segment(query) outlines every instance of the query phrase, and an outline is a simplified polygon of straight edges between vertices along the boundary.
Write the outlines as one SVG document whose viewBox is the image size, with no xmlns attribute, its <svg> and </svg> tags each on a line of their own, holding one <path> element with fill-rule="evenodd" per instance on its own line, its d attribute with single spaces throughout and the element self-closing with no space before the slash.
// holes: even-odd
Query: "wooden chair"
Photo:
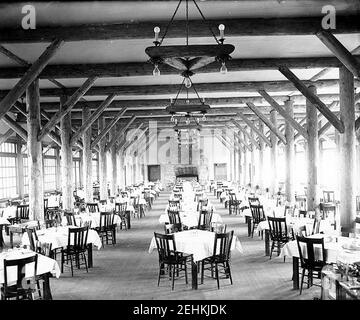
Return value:
<svg viewBox="0 0 360 320">
<path fill-rule="evenodd" d="M 202 211 L 203 209 L 203 207 L 207 207 L 208 205 L 209 200 L 207 199 L 199 199 L 197 207 L 197 211 Z"/>
<path fill-rule="evenodd" d="M 252 229 L 251 234 L 253 238 L 253 236 L 255 228 L 261 221 L 265 221 L 266 219 L 263 207 L 262 205 L 250 205 L 250 208 L 252 216 Z"/>
<path fill-rule="evenodd" d="M 179 211 L 174 211 L 168 210 L 168 214 L 169 220 L 170 225 L 172 225 L 172 231 L 174 232 L 178 232 L 183 230 L 183 228 L 180 216 Z"/>
<path fill-rule="evenodd" d="M 93 213 L 100 212 L 100 211 L 98 203 L 86 203 L 86 208 L 90 211 L 88 212 Z M 105 203 L 106 205 L 106 201 L 105 199 Z"/>
<path fill-rule="evenodd" d="M 10 223 L 14 224 L 23 222 L 23 220 L 29 220 L 29 205 L 22 205 L 18 204 L 16 210 L 16 216 L 13 218 L 8 219 Z"/>
<path fill-rule="evenodd" d="M 306 196 L 295 196 L 295 200 L 296 206 L 299 210 L 300 211 L 307 211 L 307 200 Z"/>
<path fill-rule="evenodd" d="M 203 230 L 210 230 L 211 228 L 212 213 L 211 211 L 203 210 L 199 212 L 198 229 Z"/>
<path fill-rule="evenodd" d="M 248 197 L 249 206 L 260 206 L 260 201 L 258 197 Z"/>
<path fill-rule="evenodd" d="M 323 202 L 328 203 L 335 203 L 335 192 L 333 191 L 323 191 Z"/>
<path fill-rule="evenodd" d="M 158 287 L 160 283 L 161 275 L 167 275 L 165 271 L 168 270 L 168 276 L 170 276 L 172 290 L 174 290 L 174 285 L 175 277 L 178 276 L 180 271 L 184 271 L 185 281 L 186 285 L 188 283 L 187 272 L 187 261 L 190 256 L 187 256 L 182 253 L 176 251 L 176 246 L 173 234 L 165 234 L 154 233 L 159 257 L 159 264 Z"/>
<path fill-rule="evenodd" d="M 204 281 L 204 270 L 210 270 L 211 274 L 211 278 L 213 278 L 214 274 L 217 281 L 217 286 L 220 290 L 219 278 L 219 271 L 223 273 L 225 277 L 230 279 L 230 283 L 233 284 L 230 266 L 230 262 L 231 254 L 230 256 L 231 245 L 233 237 L 234 231 L 231 231 L 227 233 L 216 233 L 215 236 L 213 254 L 211 257 L 206 258 L 201 261 L 201 285 Z M 222 270 L 219 270 L 219 267 L 222 267 Z"/>
<path fill-rule="evenodd" d="M 296 231 L 296 233 L 293 228 L 291 229 L 292 233 L 292 240 L 296 240 L 296 236 L 306 237 L 308 236 L 307 229 L 305 225 L 298 227 Z"/>
<path fill-rule="evenodd" d="M 312 233 L 311 233 L 312 235 L 320 233 L 320 225 L 322 218 L 321 220 L 321 216 L 316 215 L 314 219 L 314 221 L 312 229 Z"/>
<path fill-rule="evenodd" d="M 115 209 L 114 213 L 119 216 L 121 221 L 120 225 L 120 229 L 124 228 L 126 230 L 128 229 L 127 220 L 127 203 L 125 202 L 123 203 L 115 203 Z"/>
<path fill-rule="evenodd" d="M 326 265 L 326 252 L 324 248 L 324 238 L 312 238 L 297 236 L 297 243 L 300 257 L 300 261 L 302 269 L 302 273 L 300 291 L 301 296 L 302 292 L 303 285 L 305 273 L 306 270 L 307 272 L 308 283 L 307 281 L 308 288 L 313 285 L 313 281 L 314 273 L 317 273 L 317 276 L 320 280 L 321 276 L 321 272 L 322 268 Z M 307 246 L 306 247 L 307 257 L 305 258 L 303 254 L 303 245 Z M 316 249 L 316 255 L 315 252 L 315 247 Z"/>
<path fill-rule="evenodd" d="M 65 216 L 67 221 L 67 225 L 77 226 L 76 220 L 73 212 L 71 211 L 64 211 L 64 216 Z"/>
<path fill-rule="evenodd" d="M 275 247 L 277 248 L 278 257 L 280 255 L 280 251 L 284 244 L 285 244 L 290 241 L 287 228 L 286 219 L 285 217 L 267 217 L 268 222 L 269 226 L 269 231 L 270 239 L 272 242 L 270 255 L 270 259 L 272 258 L 272 254 Z M 284 256 L 284 260 L 285 262 L 285 258 Z"/>
<path fill-rule="evenodd" d="M 110 212 L 101 212 L 100 215 L 100 223 L 99 227 L 95 228 L 95 229 L 98 233 L 101 239 L 102 243 L 104 243 L 104 239 L 106 240 L 106 244 L 109 244 L 109 241 L 111 241 L 111 244 L 115 245 L 116 243 L 116 224 L 114 224 L 114 214 Z"/>
<path fill-rule="evenodd" d="M 29 257 L 17 259 L 12 259 L 10 260 L 4 259 L 3 263 L 4 267 L 3 271 L 4 273 L 4 282 L 1 288 L 1 300 L 8 300 L 14 298 L 17 300 L 21 299 L 28 300 L 34 300 L 34 294 L 36 291 L 36 286 L 38 285 L 36 277 L 38 257 L 36 253 L 35 255 Z M 9 268 L 13 268 L 16 267 L 17 271 L 17 277 L 16 284 L 9 284 L 8 279 L 8 274 Z M 25 270 L 28 272 L 25 274 Z"/>
<path fill-rule="evenodd" d="M 331 220 L 332 220 L 331 224 L 336 230 L 336 205 L 332 203 L 320 203 L 319 208 L 322 215 L 322 219 L 328 219 L 331 215 Z"/>
<path fill-rule="evenodd" d="M 229 211 L 229 215 L 232 215 L 230 214 L 235 213 L 235 215 L 239 213 L 240 207 L 242 201 L 237 199 L 235 193 L 229 193 L 229 201 L 228 205 Z"/>
<path fill-rule="evenodd" d="M 70 228 L 68 232 L 68 243 L 66 247 L 61 250 L 61 272 L 64 273 L 64 265 L 69 266 L 68 263 L 70 262 L 71 274 L 73 277 L 73 264 L 75 264 L 79 270 L 81 265 L 85 265 L 86 271 L 88 273 L 88 266 L 86 256 L 87 247 L 88 229 L 87 227 L 78 227 L 76 228 Z"/>
<path fill-rule="evenodd" d="M 215 222 L 211 222 L 210 232 L 211 230 L 211 232 L 220 233 L 226 233 L 227 225 L 222 223 Z"/>
</svg>

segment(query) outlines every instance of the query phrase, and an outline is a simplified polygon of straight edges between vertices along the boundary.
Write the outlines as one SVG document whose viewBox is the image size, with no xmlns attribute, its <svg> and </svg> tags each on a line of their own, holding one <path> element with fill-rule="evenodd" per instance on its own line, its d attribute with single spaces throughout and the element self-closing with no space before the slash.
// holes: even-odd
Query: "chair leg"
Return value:
<svg viewBox="0 0 360 320">
<path fill-rule="evenodd" d="M 158 287 L 160 283 L 161 274 L 162 270 L 162 265 L 163 264 L 159 263 L 159 267 L 158 282 Z"/>
<path fill-rule="evenodd" d="M 302 272 L 301 282 L 300 291 L 300 296 L 302 294 L 303 284 L 305 272 L 305 269 L 303 269 Z"/>
<path fill-rule="evenodd" d="M 82 253 L 84 260 L 87 273 L 88 273 L 88 267 L 85 253 Z"/>
<path fill-rule="evenodd" d="M 185 278 L 185 283 L 188 284 L 188 280 L 187 269 L 187 265 L 185 260 L 184 264 Z"/>
<path fill-rule="evenodd" d="M 172 279 L 172 290 L 174 290 L 174 283 L 175 277 L 175 273 L 176 269 L 174 264 L 172 267 L 172 273 L 171 271 Z"/>
<path fill-rule="evenodd" d="M 61 252 L 61 273 L 65 272 L 64 271 L 64 267 L 63 269 L 64 263 L 64 254 L 65 253 Z"/>
<path fill-rule="evenodd" d="M 217 281 L 217 285 L 218 289 L 220 289 L 219 280 L 219 278 L 218 265 L 219 264 L 215 263 L 215 272 Z"/>
<path fill-rule="evenodd" d="M 72 256 L 70 256 L 71 272 L 73 278 L 73 267 Z"/>
<path fill-rule="evenodd" d="M 204 278 L 204 261 L 201 261 L 201 284 L 203 284 Z"/>
<path fill-rule="evenodd" d="M 270 255 L 270 260 L 272 257 L 272 255 L 275 243 L 273 240 L 272 243 Z"/>
<path fill-rule="evenodd" d="M 226 265 L 230 280 L 231 286 L 233 284 L 231 272 L 231 270 L 230 266 L 229 261 L 226 261 Z"/>
</svg>

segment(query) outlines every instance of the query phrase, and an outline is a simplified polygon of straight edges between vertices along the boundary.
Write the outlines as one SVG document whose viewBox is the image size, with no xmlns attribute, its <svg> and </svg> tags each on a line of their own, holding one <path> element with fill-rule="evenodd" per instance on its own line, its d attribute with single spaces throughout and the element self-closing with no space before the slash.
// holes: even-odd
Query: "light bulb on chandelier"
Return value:
<svg viewBox="0 0 360 320">
<path fill-rule="evenodd" d="M 190 88 L 192 84 L 190 78 L 188 77 L 186 77 L 184 83 L 185 87 L 189 89 Z"/>
<path fill-rule="evenodd" d="M 155 64 L 153 71 L 153 76 L 160 76 L 160 71 L 158 67 L 158 64 Z"/>
<path fill-rule="evenodd" d="M 203 114 L 202 119 L 202 121 L 206 121 L 206 116 L 207 115 Z"/>
<path fill-rule="evenodd" d="M 190 123 L 190 117 L 188 116 L 187 115 L 185 121 L 186 125 L 189 125 Z"/>
<path fill-rule="evenodd" d="M 171 117 L 171 122 L 175 122 L 175 118 L 173 114 Z"/>
<path fill-rule="evenodd" d="M 220 69 L 220 73 L 222 74 L 226 74 L 228 70 L 227 69 L 225 62 L 222 62 L 222 65 Z"/>
</svg>

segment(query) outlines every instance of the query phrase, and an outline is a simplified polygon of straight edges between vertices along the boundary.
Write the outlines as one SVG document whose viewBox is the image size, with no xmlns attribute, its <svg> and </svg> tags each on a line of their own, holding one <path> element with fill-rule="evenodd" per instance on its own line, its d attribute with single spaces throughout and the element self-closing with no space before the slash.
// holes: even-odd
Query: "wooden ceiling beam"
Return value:
<svg viewBox="0 0 360 320">
<path fill-rule="evenodd" d="M 235 119 L 231 119 L 231 123 L 232 123 L 244 134 L 245 134 L 252 143 L 257 149 L 260 149 L 260 145 L 256 140 L 246 129 L 247 128 L 243 128 Z"/>
<path fill-rule="evenodd" d="M 54 80 L 54 78 L 66 79 L 73 78 L 87 78 L 95 75 L 101 78 L 106 77 L 116 77 L 145 76 L 152 75 L 153 70 L 153 66 L 146 62 L 123 62 L 119 63 L 74 64 L 47 65 L 40 73 L 39 78 L 44 79 Z M 280 65 L 285 65 L 293 69 L 329 68 L 328 71 L 332 68 L 338 68 L 343 64 L 335 57 L 302 57 L 300 58 L 275 58 L 253 59 L 232 59 L 226 63 L 228 70 L 232 72 L 239 71 L 266 70 L 277 70 Z M 21 78 L 28 69 L 25 67 L 12 67 L 2 66 L 0 69 L 0 79 L 12 79 Z M 219 72 L 219 62 L 214 62 L 196 71 L 197 74 L 206 73 L 215 73 Z M 165 64 L 159 66 L 162 75 L 178 75 L 179 71 Z M 360 55 L 354 55 L 355 61 L 360 61 Z"/>
<path fill-rule="evenodd" d="M 332 127 L 332 125 L 329 121 L 325 121 L 327 122 L 318 130 L 318 136 L 319 138 L 325 135 L 328 130 Z M 339 112 L 335 112 L 336 115 L 339 115 Z"/>
<path fill-rule="evenodd" d="M 14 131 L 26 142 L 28 137 L 27 130 L 23 128 L 20 124 L 15 121 L 9 116 L 7 114 L 3 116 L 2 121 L 10 128 Z"/>
<path fill-rule="evenodd" d="M 62 108 L 62 110 L 59 110 L 42 128 L 38 135 L 38 140 L 41 141 L 45 135 L 53 129 L 57 123 L 61 121 L 72 109 L 75 105 L 84 95 L 91 87 L 95 82 L 97 78 L 96 76 L 92 76 L 85 81 L 82 86 L 75 91 L 66 101 Z"/>
<path fill-rule="evenodd" d="M 237 138 L 239 142 L 239 144 L 241 144 L 247 149 L 251 152 L 253 149 L 250 143 L 249 145 L 245 143 L 245 142 L 242 138 L 234 129 L 235 128 L 233 128 L 227 124 L 226 123 L 226 127 L 232 131 L 233 133 Z"/>
<path fill-rule="evenodd" d="M 350 72 L 352 72 L 355 77 L 360 77 L 360 63 L 356 59 L 342 44 L 333 34 L 328 31 L 322 30 L 316 33 L 316 35 L 331 52 L 335 55 Z"/>
<path fill-rule="evenodd" d="M 242 112 L 238 112 L 238 116 L 258 135 L 259 139 L 261 138 L 269 147 L 272 147 L 272 144 L 268 138 L 256 127 L 254 123 L 245 116 Z"/>
<path fill-rule="evenodd" d="M 281 106 L 264 90 L 258 90 L 259 94 L 280 114 L 288 123 L 302 135 L 303 135 L 306 140 L 308 139 L 308 135 L 307 130 L 303 127 L 291 116 L 287 113 L 285 109 Z"/>
<path fill-rule="evenodd" d="M 250 92 L 256 92 L 259 90 L 265 90 L 269 92 L 283 92 L 296 90 L 296 85 L 290 81 L 243 81 L 239 82 L 228 82 L 206 83 L 196 83 L 196 88 L 200 95 L 204 95 L 207 93 L 219 93 Z M 172 85 L 152 85 L 102 86 L 94 87 L 86 92 L 86 96 L 106 96 L 115 93 L 120 96 L 135 95 L 146 95 L 150 96 L 155 95 L 167 95 L 178 92 L 179 88 L 179 84 L 174 84 Z M 55 88 L 48 88 L 44 89 L 40 89 L 40 97 L 59 97 L 62 95 L 72 95 L 77 90 L 74 88 L 63 89 Z M 305 80 L 301 82 L 306 86 L 315 85 L 318 89 L 329 88 L 338 88 L 339 83 L 339 79 L 328 79 L 324 80 L 319 80 L 315 82 Z M 0 97 L 9 93 L 9 90 L 0 90 Z M 355 86 L 360 87 L 360 81 L 355 79 Z"/>
<path fill-rule="evenodd" d="M 72 136 L 70 141 L 70 145 L 73 145 L 77 140 L 81 138 L 82 134 L 91 127 L 91 126 L 98 118 L 108 106 L 109 106 L 116 96 L 115 92 L 114 94 L 110 94 L 98 107 L 82 125 Z"/>
<path fill-rule="evenodd" d="M 264 122 L 264 124 L 281 140 L 286 146 L 286 139 L 284 135 L 280 132 L 278 128 L 274 126 L 271 122 L 255 105 L 251 103 L 247 103 L 248 107 L 258 116 L 260 120 Z"/>
<path fill-rule="evenodd" d="M 310 91 L 304 81 L 302 81 L 296 77 L 296 75 L 291 72 L 287 67 L 283 66 L 279 67 L 279 71 L 289 80 L 293 83 L 300 92 L 315 106 L 340 133 L 344 133 L 344 125 L 342 121 L 338 119 L 338 117 L 334 115 L 334 113 L 330 111 L 326 105 L 314 94 Z"/>
<path fill-rule="evenodd" d="M 0 119 L 10 110 L 13 105 L 25 92 L 27 88 L 38 76 L 43 69 L 49 62 L 54 55 L 58 52 L 64 41 L 56 39 L 52 42 L 35 62 L 29 67 L 27 71 L 23 76 L 11 90 L 7 92 L 6 96 L 0 101 Z"/>
<path fill-rule="evenodd" d="M 50 42 L 55 38 L 63 39 L 67 41 L 104 40 L 129 39 L 149 39 L 149 46 L 152 46 L 153 32 L 154 26 L 158 26 L 164 31 L 169 21 L 157 21 L 141 22 L 135 21 L 129 23 L 107 24 L 89 24 L 69 26 L 41 27 L 25 30 L 21 28 L 4 28 L 0 34 L 0 43 L 19 43 Z M 205 24 L 203 20 L 192 20 L 189 26 L 189 33 L 193 37 L 211 37 L 208 27 L 217 28 L 219 24 L 226 24 L 227 37 L 252 36 L 273 36 L 296 35 L 314 35 L 321 27 L 321 23 L 323 16 L 318 17 L 260 18 L 224 19 L 219 20 L 209 19 Z M 336 16 L 336 28 L 333 32 L 339 34 L 360 33 L 360 25 L 358 16 L 355 15 L 351 16 Z M 183 38 L 186 27 L 186 20 L 173 20 L 168 36 L 168 38 Z"/>
<path fill-rule="evenodd" d="M 12 136 L 15 131 L 13 129 L 9 128 L 5 133 L 0 136 L 0 145 L 1 145 L 5 142 L 6 142 L 9 137 Z"/>
<path fill-rule="evenodd" d="M 91 149 L 95 149 L 93 148 L 99 143 L 101 139 L 103 139 L 106 135 L 116 124 L 119 121 L 126 111 L 126 108 L 123 108 L 112 120 L 103 130 L 95 139 L 91 144 Z M 107 152 L 106 148 L 105 149 Z"/>
</svg>

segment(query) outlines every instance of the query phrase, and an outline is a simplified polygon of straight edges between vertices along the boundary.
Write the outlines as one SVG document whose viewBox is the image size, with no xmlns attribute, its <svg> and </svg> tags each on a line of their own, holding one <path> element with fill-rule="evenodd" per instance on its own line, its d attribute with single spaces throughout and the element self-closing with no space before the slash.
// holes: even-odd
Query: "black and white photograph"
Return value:
<svg viewBox="0 0 360 320">
<path fill-rule="evenodd" d="M 234 319 L 238 301 L 280 300 L 307 301 L 315 305 L 317 300 L 360 300 L 360 0 L 174 0 L 168 1 L 134 0 L 130 1 L 5 1 L 0 4 L 0 310 L 12 300 L 103 301 L 119 301 L 126 319 L 206 318 L 211 319 Z M 259 304 L 250 311 L 258 313 Z"/>
</svg>

